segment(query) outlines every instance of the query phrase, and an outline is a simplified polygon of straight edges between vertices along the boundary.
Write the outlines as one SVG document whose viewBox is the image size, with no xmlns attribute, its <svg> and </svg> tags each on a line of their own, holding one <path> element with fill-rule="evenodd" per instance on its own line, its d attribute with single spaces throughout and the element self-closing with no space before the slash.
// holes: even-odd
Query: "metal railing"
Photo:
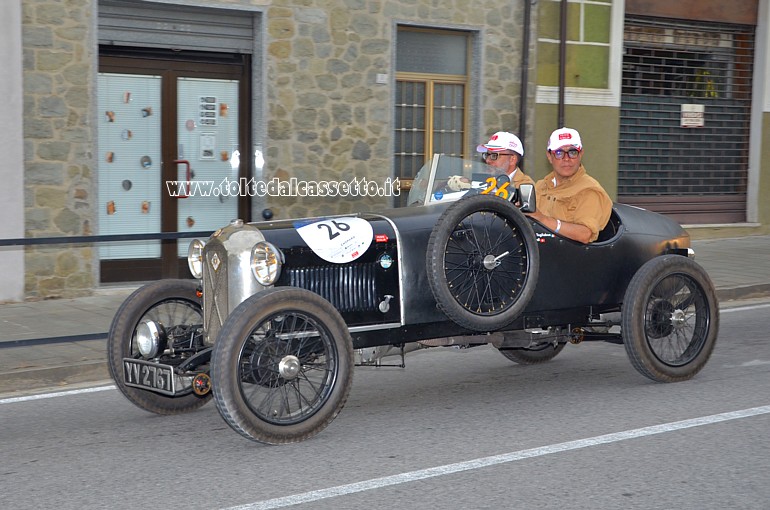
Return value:
<svg viewBox="0 0 770 510">
<path fill-rule="evenodd" d="M 197 231 L 193 232 L 173 232 L 126 234 L 92 235 L 66 236 L 31 237 L 0 239 L 0 247 L 19 246 L 34 246 L 68 244 L 74 245 L 81 244 L 96 244 L 100 243 L 151 240 L 173 240 L 191 238 L 208 238 L 214 231 Z M 108 332 L 102 333 L 91 333 L 85 334 L 0 341 L 0 348 L 33 346 L 82 341 L 106 339 Z"/>
<path fill-rule="evenodd" d="M 209 237 L 214 231 L 197 231 L 195 232 L 175 232 L 153 233 L 126 234 L 93 235 L 71 236 L 29 237 L 22 238 L 0 239 L 0 246 L 19 246 L 36 245 L 59 244 L 86 244 L 106 242 L 132 241 L 147 240 L 173 240 L 185 238 Z"/>
</svg>

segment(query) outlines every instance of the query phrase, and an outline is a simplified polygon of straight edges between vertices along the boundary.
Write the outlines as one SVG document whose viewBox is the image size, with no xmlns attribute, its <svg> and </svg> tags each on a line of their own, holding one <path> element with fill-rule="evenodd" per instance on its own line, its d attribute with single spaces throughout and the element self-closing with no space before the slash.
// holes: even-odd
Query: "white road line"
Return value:
<svg viewBox="0 0 770 510">
<path fill-rule="evenodd" d="M 223 510 L 261 510 L 274 509 L 372 490 L 471 470 L 479 469 L 501 464 L 594 446 L 607 444 L 712 424 L 770 413 L 770 405 L 696 418 L 646 427 L 519 451 L 456 463 L 343 485 L 228 508 Z"/>
<path fill-rule="evenodd" d="M 47 393 L 27 396 L 0 399 L 0 404 L 6 404 L 46 399 L 85 393 L 89 393 L 115 389 L 115 386 L 102 386 L 104 387 L 88 388 Z M 764 303 L 766 304 L 750 305 L 732 308 L 722 308 L 719 313 L 725 313 L 747 311 L 770 307 L 770 303 Z"/>
<path fill-rule="evenodd" d="M 108 386 L 93 387 L 73 390 L 71 390 L 25 396 L 0 399 L 0 405 L 14 403 L 39 400 L 87 393 L 91 393 L 116 389 L 116 387 L 112 385 Z"/>
</svg>

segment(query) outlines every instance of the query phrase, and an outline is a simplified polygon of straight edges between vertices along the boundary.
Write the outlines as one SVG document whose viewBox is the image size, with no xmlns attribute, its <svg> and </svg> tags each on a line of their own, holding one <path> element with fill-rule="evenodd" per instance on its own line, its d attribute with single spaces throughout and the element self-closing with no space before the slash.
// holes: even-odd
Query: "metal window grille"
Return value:
<svg viewBox="0 0 770 510">
<path fill-rule="evenodd" d="M 396 87 L 395 126 L 395 155 L 396 175 L 403 179 L 413 179 L 425 160 L 426 124 L 427 119 L 426 110 L 427 82 L 398 81 Z"/>
<path fill-rule="evenodd" d="M 433 106 L 433 147 L 440 148 L 439 153 L 460 157 L 463 153 L 463 142 L 465 119 L 465 84 L 434 83 Z"/>
<path fill-rule="evenodd" d="M 412 179 L 424 163 L 427 157 L 435 152 L 455 156 L 462 156 L 465 131 L 465 85 L 461 83 L 444 83 L 434 80 L 427 79 L 420 81 L 397 81 L 396 96 L 395 148 L 397 175 L 402 179 Z"/>
<path fill-rule="evenodd" d="M 620 123 L 618 193 L 620 201 L 640 205 L 672 215 L 685 222 L 743 221 L 745 213 L 752 68 L 754 47 L 754 27 L 713 23 L 692 23 L 636 17 L 626 19 Z M 704 105 L 703 127 L 681 127 L 682 104 Z"/>
<path fill-rule="evenodd" d="M 470 37 L 467 33 L 442 30 L 406 29 L 399 30 L 397 46 L 395 114 L 394 173 L 401 181 L 403 190 L 408 190 L 412 180 L 428 158 L 435 153 L 463 156 L 466 140 L 468 75 L 467 64 Z"/>
</svg>

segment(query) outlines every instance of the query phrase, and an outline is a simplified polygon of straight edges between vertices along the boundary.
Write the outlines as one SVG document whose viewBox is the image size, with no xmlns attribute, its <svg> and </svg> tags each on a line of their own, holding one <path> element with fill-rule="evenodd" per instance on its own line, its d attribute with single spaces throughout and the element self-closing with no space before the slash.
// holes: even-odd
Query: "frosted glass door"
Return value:
<svg viewBox="0 0 770 510">
<path fill-rule="evenodd" d="M 159 233 L 161 222 L 161 117 L 160 113 L 161 97 L 161 80 L 160 76 L 101 73 L 98 77 L 98 168 L 97 172 L 98 188 L 98 234 Z M 160 241 L 131 241 L 133 242 L 98 243 L 98 252 L 101 260 L 120 259 L 160 258 Z"/>
<path fill-rule="evenodd" d="M 237 217 L 239 196 L 238 182 L 240 157 L 238 143 L 238 99 L 239 81 L 233 80 L 179 78 L 177 84 L 178 102 L 177 121 L 178 143 L 178 159 L 189 162 L 190 183 L 187 198 L 178 198 L 178 232 L 216 230 Z M 178 245 L 178 256 L 186 257 L 190 239 L 180 239 Z M 177 180 L 187 181 L 187 166 L 179 164 L 177 168 Z"/>
</svg>

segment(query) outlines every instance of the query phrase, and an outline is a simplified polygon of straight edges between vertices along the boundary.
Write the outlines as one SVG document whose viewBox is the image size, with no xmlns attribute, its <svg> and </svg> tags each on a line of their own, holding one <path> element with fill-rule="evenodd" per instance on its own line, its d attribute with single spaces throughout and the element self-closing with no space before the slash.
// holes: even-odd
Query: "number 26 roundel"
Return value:
<svg viewBox="0 0 770 510">
<path fill-rule="evenodd" d="M 345 263 L 355 260 L 366 252 L 373 239 L 373 229 L 367 220 L 356 217 L 336 217 L 323 219 L 302 225 L 295 224 L 296 230 L 303 240 L 314 253 L 327 262 L 338 263 Z"/>
</svg>

